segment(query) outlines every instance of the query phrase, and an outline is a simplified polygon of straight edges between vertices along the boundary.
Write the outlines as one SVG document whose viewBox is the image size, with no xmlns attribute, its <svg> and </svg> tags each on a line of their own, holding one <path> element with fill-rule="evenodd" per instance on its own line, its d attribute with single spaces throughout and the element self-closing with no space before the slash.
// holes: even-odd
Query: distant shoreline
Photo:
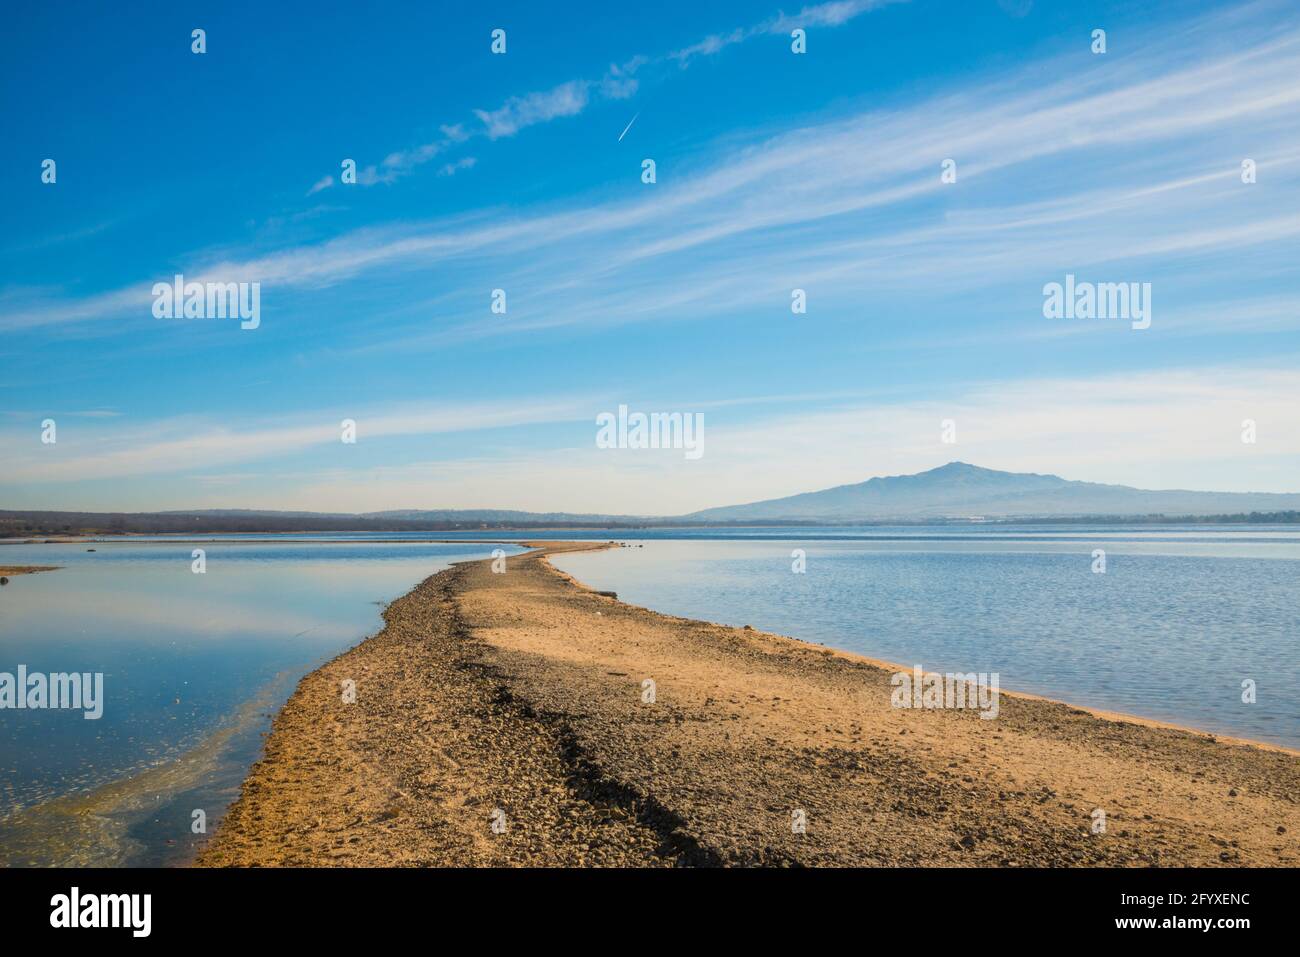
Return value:
<svg viewBox="0 0 1300 957">
<path fill-rule="evenodd" d="M 635 866 L 681 865 L 1296 866 L 1300 828 L 1300 754 L 1004 691 L 999 717 L 987 722 L 970 710 L 913 711 L 889 707 L 891 665 L 785 637 L 659 614 L 595 592 L 549 565 L 546 554 L 608 547 L 607 543 L 524 543 L 537 549 L 508 559 L 505 574 L 493 573 L 490 561 L 464 562 L 431 577 L 386 609 L 384 630 L 305 677 L 275 720 L 265 751 L 214 838 L 198 857 L 198 865 Z M 807 816 L 803 834 L 790 829 L 794 810 Z M 355 681 L 356 701 L 344 702 L 339 688 Z M 1108 823 L 1104 833 L 1092 832 L 1099 808 Z"/>
<path fill-rule="evenodd" d="M 470 523 L 396 528 L 375 526 L 321 527 L 279 527 L 272 525 L 252 527 L 211 527 L 204 529 L 92 529 L 74 532 L 36 531 L 15 532 L 0 525 L 0 544 L 64 544 L 103 540 L 126 540 L 135 538 L 174 536 L 167 540 L 180 542 L 198 540 L 179 536 L 293 535 L 437 533 L 535 535 L 541 532 L 631 532 L 771 529 L 904 528 L 946 527 L 965 528 L 1022 526 L 1087 528 L 1112 525 L 1143 527 L 1186 525 L 1211 527 L 1229 525 L 1252 526 L 1271 525 L 1300 527 L 1300 512 L 1215 515 L 1151 516 L 1113 516 L 1095 515 L 1056 517 L 891 519 L 830 521 L 792 520 L 709 522 L 672 522 L 572 524 L 558 523 L 483 525 Z M 409 539 L 413 541 L 457 543 L 467 539 Z"/>
</svg>

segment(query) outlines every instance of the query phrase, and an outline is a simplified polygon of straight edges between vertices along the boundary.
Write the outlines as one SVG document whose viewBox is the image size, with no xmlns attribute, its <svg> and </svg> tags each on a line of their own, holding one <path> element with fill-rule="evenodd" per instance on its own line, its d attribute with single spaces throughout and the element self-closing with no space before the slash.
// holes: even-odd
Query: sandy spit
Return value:
<svg viewBox="0 0 1300 957">
<path fill-rule="evenodd" d="M 505 574 L 494 574 L 488 561 L 461 564 L 433 576 L 387 608 L 383 631 L 306 676 L 274 722 L 263 759 L 251 769 L 238 800 L 196 862 L 199 866 L 746 866 L 1296 866 L 1300 861 L 1300 755 L 1004 693 L 998 719 L 982 721 L 974 711 L 892 709 L 890 668 L 786 637 L 657 614 L 593 592 L 549 565 L 545 554 L 603 545 L 537 542 L 538 550 L 509 559 Z M 1098 808 L 1105 813 L 1105 832 L 1093 833 Z M 355 682 L 355 702 L 343 700 L 346 681 Z M 654 681 L 654 701 L 646 701 L 645 679 Z"/>
</svg>

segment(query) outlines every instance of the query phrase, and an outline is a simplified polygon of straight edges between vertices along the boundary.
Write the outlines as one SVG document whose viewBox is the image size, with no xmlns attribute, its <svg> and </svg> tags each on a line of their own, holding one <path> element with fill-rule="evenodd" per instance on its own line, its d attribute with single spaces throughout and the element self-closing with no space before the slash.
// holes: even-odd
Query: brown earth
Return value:
<svg viewBox="0 0 1300 957">
<path fill-rule="evenodd" d="M 1003 692 L 995 721 L 968 710 L 909 710 L 890 707 L 892 667 L 781 636 L 661 615 L 594 593 L 549 565 L 545 553 L 602 546 L 545 543 L 494 575 L 488 561 L 461 564 L 430 578 L 386 609 L 383 631 L 304 678 L 275 721 L 263 758 L 250 772 L 239 799 L 197 861 L 198 865 L 505 866 L 838 865 L 1295 866 L 1300 860 L 1300 755 Z M 1105 833 L 1092 833 L 1094 808 L 1105 812 Z M 343 681 L 356 682 L 355 703 L 343 702 Z M 644 679 L 655 682 L 654 702 L 643 700 Z M 805 833 L 791 827 L 796 811 L 804 814 Z"/>
</svg>

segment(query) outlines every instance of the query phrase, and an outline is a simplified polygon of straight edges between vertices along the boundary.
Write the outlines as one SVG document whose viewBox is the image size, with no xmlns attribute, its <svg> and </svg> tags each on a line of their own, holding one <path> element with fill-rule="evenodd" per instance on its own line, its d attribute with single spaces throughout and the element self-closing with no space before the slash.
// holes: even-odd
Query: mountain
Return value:
<svg viewBox="0 0 1300 957">
<path fill-rule="evenodd" d="M 783 520 L 823 522 L 878 521 L 885 519 L 1051 517 L 1096 515 L 1117 516 L 1158 514 L 1173 515 L 1203 515 L 1300 510 L 1300 494 L 1203 492 L 1183 490 L 1142 490 L 1133 487 L 1066 480 L 1054 475 L 1004 472 L 952 461 L 943 466 L 913 475 L 878 477 L 860 483 L 747 504 L 706 509 L 683 517 L 690 521 L 713 522 Z"/>
<path fill-rule="evenodd" d="M 142 513 L 0 510 L 0 538 L 137 533 L 147 534 L 265 532 L 433 532 L 473 529 L 636 528 L 690 525 L 909 522 L 975 518 L 1000 519 L 1090 518 L 1097 520 L 1163 516 L 1165 521 L 1194 516 L 1230 521 L 1300 523 L 1300 494 L 1203 492 L 1182 490 L 1143 490 L 1125 486 L 1071 481 L 1052 475 L 1003 472 L 952 461 L 941 467 L 912 475 L 877 477 L 860 483 L 749 504 L 712 508 L 681 516 L 630 516 L 488 509 L 395 510 L 360 514 L 270 510 L 214 509 Z"/>
</svg>

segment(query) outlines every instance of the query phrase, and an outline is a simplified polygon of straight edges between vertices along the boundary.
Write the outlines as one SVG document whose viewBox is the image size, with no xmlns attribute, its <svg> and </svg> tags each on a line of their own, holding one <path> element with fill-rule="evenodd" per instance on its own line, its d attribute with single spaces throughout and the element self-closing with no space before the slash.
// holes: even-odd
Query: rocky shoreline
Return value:
<svg viewBox="0 0 1300 957">
<path fill-rule="evenodd" d="M 1300 859 L 1300 755 L 1004 692 L 996 721 L 969 710 L 913 710 L 890 707 L 890 669 L 877 662 L 776 635 L 658 614 L 589 590 L 548 564 L 549 552 L 605 547 L 588 543 L 537 543 L 537 550 L 508 559 L 504 573 L 493 573 L 491 560 L 461 564 L 431 577 L 386 609 L 383 631 L 306 676 L 276 719 L 265 750 L 217 832 L 196 859 L 199 866 L 1261 866 L 1295 866 Z"/>
</svg>

